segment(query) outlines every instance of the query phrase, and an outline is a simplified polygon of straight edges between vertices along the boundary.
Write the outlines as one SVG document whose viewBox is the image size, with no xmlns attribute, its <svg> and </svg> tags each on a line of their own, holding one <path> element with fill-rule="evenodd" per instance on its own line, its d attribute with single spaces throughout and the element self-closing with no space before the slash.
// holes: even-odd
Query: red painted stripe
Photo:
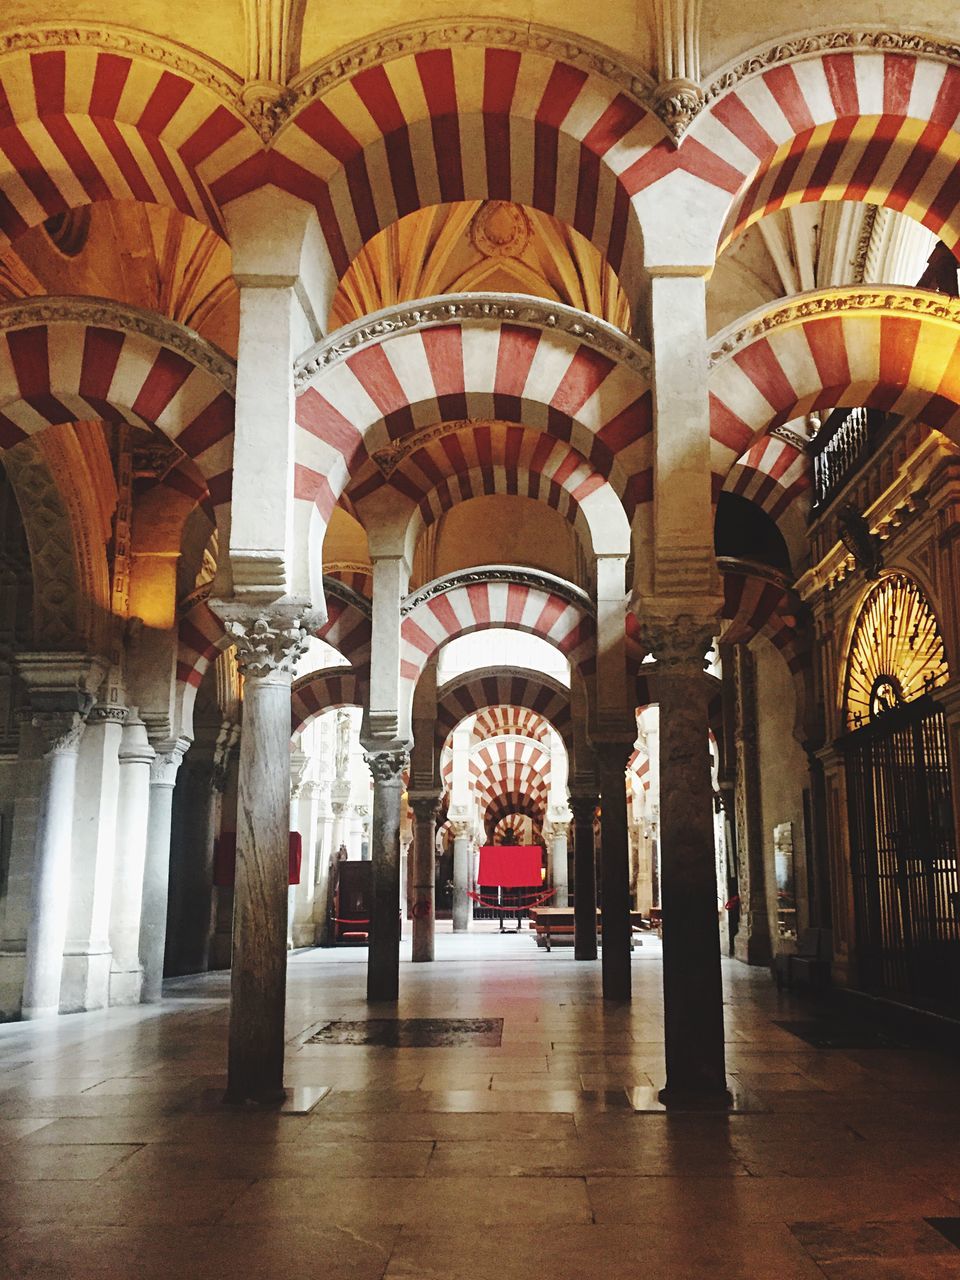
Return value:
<svg viewBox="0 0 960 1280">
<path fill-rule="evenodd" d="M 188 167 L 194 168 L 207 159 L 243 129 L 243 122 L 235 116 L 224 106 L 218 106 L 189 137 L 179 149 L 180 157 Z"/>
<path fill-rule="evenodd" d="M 384 141 L 398 215 L 401 217 L 420 208 L 420 202 L 408 130 L 405 126 L 395 132 L 385 135 Z"/>
<path fill-rule="evenodd" d="M 94 201 L 110 199 L 114 195 L 68 119 L 62 116 L 51 116 L 44 121 L 47 132 L 67 162 L 68 166 L 90 200 Z"/>
<path fill-rule="evenodd" d="M 190 217 L 196 216 L 193 206 L 168 156 L 163 144 L 159 138 L 149 133 L 143 135 L 144 144 L 155 164 L 175 206 Z"/>
<path fill-rule="evenodd" d="M 687 138 L 678 153 L 678 162 L 684 170 L 712 185 L 734 195 L 742 185 L 745 175 L 731 164 L 722 159 L 694 138 Z"/>
<path fill-rule="evenodd" d="M 882 117 L 877 123 L 873 135 L 863 147 L 862 154 L 844 194 L 844 198 L 857 201 L 862 200 L 873 183 L 880 169 L 890 152 L 891 145 L 894 141 L 902 123 L 898 117 Z"/>
<path fill-rule="evenodd" d="M 424 631 L 411 617 L 406 617 L 401 624 L 401 632 L 402 640 L 425 655 L 429 656 L 437 646 L 433 638 Z"/>
<path fill-rule="evenodd" d="M 149 203 L 154 202 L 156 198 L 150 185 L 115 121 L 104 117 L 96 117 L 93 122 L 128 186 L 134 199 Z"/>
<path fill-rule="evenodd" d="M 14 126 L 3 130 L 0 134 L 0 148 L 6 156 L 12 169 L 39 203 L 47 217 L 60 212 L 66 207 L 66 202 L 47 172 L 45 167 L 25 140 L 19 129 Z"/>
<path fill-rule="evenodd" d="M 348 467 L 352 468 L 364 452 L 362 432 L 313 388 L 308 388 L 298 398 L 296 404 L 296 421 L 300 427 L 329 444 L 342 455 Z"/>
<path fill-rule="evenodd" d="M 632 99 L 621 93 L 607 107 L 584 137 L 583 144 L 589 151 L 601 156 L 626 136 L 635 127 L 644 120 L 647 114 L 644 108 Z"/>
<path fill-rule="evenodd" d="M 15 127 L 16 123 L 15 116 L 2 82 L 0 80 L 0 130 L 4 130 L 8 128 Z"/>
<path fill-rule="evenodd" d="M 506 115 L 485 114 L 483 120 L 487 183 L 487 198 L 507 200 L 512 198 L 512 187 L 510 145 L 510 117 Z"/>
<path fill-rule="evenodd" d="M 195 368 L 185 357 L 161 347 L 132 407 L 133 411 L 149 422 L 154 422 L 168 406 Z"/>
<path fill-rule="evenodd" d="M 574 417 L 605 380 L 614 367 L 614 361 L 591 348 L 581 346 L 572 360 L 550 402 L 551 406 Z"/>
<path fill-rule="evenodd" d="M 559 486 L 564 486 L 580 465 L 580 460 L 577 454 L 570 450 L 566 454 L 563 460 L 550 477 L 551 482 Z"/>
<path fill-rule="evenodd" d="M 930 203 L 926 214 L 923 219 L 924 224 L 930 229 L 939 233 L 947 222 L 952 220 L 952 216 L 960 200 L 960 181 L 958 181 L 958 172 L 956 167 L 949 175 L 934 198 Z"/>
<path fill-rule="evenodd" d="M 522 396 L 533 359 L 541 338 L 540 330 L 505 324 L 501 326 L 494 389 L 494 395 Z"/>
<path fill-rule="evenodd" d="M 351 159 L 344 168 L 354 213 L 361 236 L 364 243 L 373 238 L 381 228 L 364 155 L 360 153 Z"/>
<path fill-rule="evenodd" d="M 170 122 L 190 93 L 192 87 L 189 81 L 168 71 L 163 71 L 139 119 L 138 125 L 142 130 L 159 136 Z"/>
<path fill-rule="evenodd" d="M 588 78 L 587 73 L 579 69 L 564 63 L 558 62 L 553 67 L 536 112 L 535 120 L 559 129 L 582 89 Z"/>
<path fill-rule="evenodd" d="M 735 414 L 712 391 L 709 396 L 710 404 L 710 431 L 711 437 L 735 452 L 739 456 L 749 445 L 754 433 L 750 426 Z"/>
<path fill-rule="evenodd" d="M 550 457 L 556 449 L 564 448 L 549 436 L 542 433 L 537 433 L 536 440 L 529 462 L 529 470 L 538 474 L 543 474 Z M 568 451 L 568 456 L 577 457 L 572 451 Z"/>
<path fill-rule="evenodd" d="M 51 392 L 48 353 L 48 331 L 45 325 L 10 331 L 6 336 L 20 395 L 24 398 L 42 396 Z"/>
<path fill-rule="evenodd" d="M 465 391 L 465 377 L 463 359 L 462 330 L 459 325 L 452 324 L 422 331 L 421 336 L 436 395 L 463 395 Z"/>
<path fill-rule="evenodd" d="M 566 602 L 562 599 L 551 594 L 547 599 L 537 619 L 533 629 L 535 633 L 544 636 L 549 634 L 558 620 L 567 608 Z"/>
<path fill-rule="evenodd" d="M 177 436 L 177 444 L 190 458 L 197 458 L 218 442 L 232 435 L 234 430 L 234 401 L 232 395 L 224 390 L 189 424 Z"/>
<path fill-rule="evenodd" d="M 348 358 L 346 363 L 363 388 L 384 416 L 408 406 L 408 399 L 382 347 L 371 347 Z"/>
<path fill-rule="evenodd" d="M 475 583 L 467 586 L 467 593 L 470 609 L 476 624 L 480 627 L 489 626 L 491 619 L 488 585 L 484 583 Z"/>
<path fill-rule="evenodd" d="M 27 438 L 27 433 L 0 412 L 0 447 L 5 449 L 13 446 Z"/>
<path fill-rule="evenodd" d="M 321 99 L 306 106 L 294 119 L 294 124 L 327 151 L 342 164 L 346 164 L 349 160 L 361 152 L 361 145 Z"/>
<path fill-rule="evenodd" d="M 922 185 L 929 169 L 949 131 L 940 125 L 927 124 L 911 150 L 908 158 L 896 178 L 886 202 L 888 206 L 898 211 L 902 211 Z"/>
<path fill-rule="evenodd" d="M 720 99 L 713 107 L 713 115 L 760 160 L 768 154 L 776 149 L 776 143 L 738 96 L 734 93 Z"/>
<path fill-rule="evenodd" d="M 508 624 L 519 625 L 522 619 L 523 611 L 530 592 L 530 588 L 511 582 L 508 587 L 507 603 L 504 620 Z"/>
<path fill-rule="evenodd" d="M 771 69 L 763 75 L 763 80 L 792 128 L 797 132 L 814 128 L 815 122 L 797 78 L 795 69 L 788 65 Z"/>
<path fill-rule="evenodd" d="M 843 329 L 843 323 L 840 315 L 809 321 L 804 327 L 804 334 L 816 367 L 821 385 L 840 393 L 849 387 L 851 380 Z"/>
<path fill-rule="evenodd" d="M 805 188 L 806 199 L 813 200 L 820 198 L 834 179 L 834 175 L 838 166 L 843 159 L 850 135 L 858 122 L 857 118 L 852 116 L 837 121 L 831 129 L 828 139 L 823 145 L 820 155 Z"/>
<path fill-rule="evenodd" d="M 439 622 L 448 636 L 454 636 L 462 630 L 461 623 L 452 607 L 449 599 L 445 594 L 431 599 L 428 603 L 428 609 Z"/>
<path fill-rule="evenodd" d="M 733 357 L 735 362 L 747 375 L 767 401 L 776 411 L 796 401 L 797 395 L 786 376 L 768 340 L 763 337 L 737 353 Z"/>
<path fill-rule="evenodd" d="M 602 427 L 597 436 L 614 456 L 627 446 L 637 441 L 650 433 L 652 429 L 652 398 L 649 392 L 645 392 L 641 397 L 634 401 Z"/>
<path fill-rule="evenodd" d="M 871 395 L 871 404 L 877 407 L 891 408 L 905 388 L 911 385 L 911 374 L 915 352 L 922 328 L 920 319 L 895 316 L 880 316 L 880 350 L 878 386 L 875 394 Z"/>
<path fill-rule="evenodd" d="M 107 400 L 125 338 L 122 332 L 92 326 L 88 326 L 85 333 L 79 390 L 80 395 L 87 399 L 96 398 Z"/>
<path fill-rule="evenodd" d="M 606 256 L 613 271 L 618 272 L 621 264 L 626 241 L 627 232 L 632 213 L 630 200 L 625 188 L 618 182 L 614 189 L 614 206 L 609 237 L 606 249 Z"/>
<path fill-rule="evenodd" d="M 677 151 L 673 144 L 663 139 L 621 172 L 619 181 L 629 197 L 633 197 L 676 169 L 679 163 Z M 691 139 L 687 138 L 684 143 L 684 147 L 690 144 Z"/>
<path fill-rule="evenodd" d="M 98 54 L 96 68 L 90 102 L 90 116 L 101 116 L 111 119 L 115 117 L 121 96 L 127 81 L 132 64 L 132 59 L 116 54 L 103 52 Z"/>
<path fill-rule="evenodd" d="M 65 93 L 66 50 L 56 50 L 51 52 L 37 53 L 30 55 L 31 72 L 38 115 L 56 114 L 64 112 Z"/>
<path fill-rule="evenodd" d="M 499 49 L 486 49 L 484 60 L 484 79 L 483 110 L 484 114 L 509 114 L 511 108 L 520 66 L 521 56 L 519 52 Z"/>
<path fill-rule="evenodd" d="M 839 117 L 856 116 L 860 114 L 854 58 L 851 53 L 830 54 L 823 58 L 824 73 L 834 107 Z"/>
<path fill-rule="evenodd" d="M 442 452 L 449 460 L 454 474 L 462 476 L 469 471 L 470 467 L 460 441 L 455 434 L 442 438 L 441 445 Z"/>
<path fill-rule="evenodd" d="M 538 121 L 534 125 L 534 176 L 533 199 L 534 207 L 545 212 L 552 213 L 556 206 L 556 188 L 559 174 L 558 153 L 558 134 L 554 127 Z M 578 204 L 583 178 L 582 172 L 578 181 Z"/>
<path fill-rule="evenodd" d="M 597 212 L 599 186 L 601 179 L 600 158 L 581 146 L 580 151 L 579 172 L 574 221 L 574 228 L 588 239 L 593 239 Z"/>
<path fill-rule="evenodd" d="M 29 229 L 28 225 L 5 194 L 0 190 L 0 234 L 6 237 L 8 241 L 12 242 Z"/>
<path fill-rule="evenodd" d="M 455 76 L 451 49 L 430 50 L 414 56 L 431 119 L 431 126 L 442 200 L 448 202 L 464 200 L 464 186 Z"/>
<path fill-rule="evenodd" d="M 387 72 L 383 65 L 371 67 L 356 74 L 351 81 L 351 86 L 383 134 L 402 129 L 406 122 Z"/>
<path fill-rule="evenodd" d="M 916 62 L 914 58 L 900 54 L 886 53 L 884 57 L 884 76 L 883 109 L 885 113 L 894 114 L 904 117 L 908 114 L 911 94 L 915 76 Z"/>
<path fill-rule="evenodd" d="M 960 112 L 960 72 L 955 66 L 948 66 L 934 104 L 930 114 L 930 120 L 932 124 L 950 128 L 954 125 Z"/>
</svg>

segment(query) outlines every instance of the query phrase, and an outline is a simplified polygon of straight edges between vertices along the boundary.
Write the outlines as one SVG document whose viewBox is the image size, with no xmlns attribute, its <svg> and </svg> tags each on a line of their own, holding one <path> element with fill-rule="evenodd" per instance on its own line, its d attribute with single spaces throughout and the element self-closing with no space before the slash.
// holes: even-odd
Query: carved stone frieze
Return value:
<svg viewBox="0 0 960 1280">
<path fill-rule="evenodd" d="M 230 357 L 191 329 L 148 310 L 104 298 L 60 296 L 44 296 L 35 298 L 19 299 L 0 306 L 0 332 L 46 324 L 66 323 L 89 324 L 140 334 L 178 352 L 213 376 L 232 394 L 236 390 L 236 365 Z"/>
<path fill-rule="evenodd" d="M 401 616 L 405 616 L 427 601 L 454 588 L 489 582 L 504 582 L 530 586 L 556 594 L 592 617 L 596 611 L 588 594 L 572 584 L 545 572 L 502 566 L 485 566 L 453 573 L 428 583 L 405 599 L 401 607 Z"/>
<path fill-rule="evenodd" d="M 731 90 L 744 80 L 760 74 L 776 65 L 825 53 L 862 51 L 897 52 L 919 55 L 960 64 L 960 42 L 942 40 L 925 35 L 874 29 L 847 29 L 843 30 L 827 30 L 794 36 L 762 50 L 755 51 L 721 72 L 705 89 L 705 101 L 709 103 Z"/>
<path fill-rule="evenodd" d="M 365 751 L 365 759 L 371 771 L 375 785 L 399 781 L 403 773 L 409 766 L 409 752 L 406 747 L 397 748 L 379 749 L 368 747 Z"/>
<path fill-rule="evenodd" d="M 641 377 L 650 378 L 650 355 L 645 349 L 614 326 L 571 307 L 527 296 L 497 293 L 472 293 L 432 297 L 390 308 L 341 329 L 306 352 L 296 361 L 294 379 L 297 390 L 303 390 L 323 370 L 346 359 L 365 347 L 393 334 L 449 324 L 453 321 L 504 322 L 527 324 L 564 333 L 630 367 Z"/>
<path fill-rule="evenodd" d="M 849 312 L 879 310 L 904 313 L 917 317 L 960 323 L 960 300 L 932 292 L 886 287 L 869 289 L 854 285 L 798 296 L 786 304 L 766 312 L 726 335 L 710 353 L 709 363 L 714 366 L 749 342 L 781 327 L 818 316 Z"/>
</svg>

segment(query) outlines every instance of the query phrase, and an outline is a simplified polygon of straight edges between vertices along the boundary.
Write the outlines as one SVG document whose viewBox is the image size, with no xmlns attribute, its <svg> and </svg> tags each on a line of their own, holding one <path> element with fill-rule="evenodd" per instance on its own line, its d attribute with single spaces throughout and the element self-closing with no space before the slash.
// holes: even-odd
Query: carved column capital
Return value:
<svg viewBox="0 0 960 1280">
<path fill-rule="evenodd" d="M 190 739 L 180 738 L 153 744 L 156 754 L 150 766 L 150 787 L 159 786 L 173 788 L 176 782 L 177 773 L 182 762 L 184 754 L 190 745 Z"/>
<path fill-rule="evenodd" d="M 570 800 L 570 805 L 575 823 L 586 823 L 594 820 L 598 803 L 597 795 L 571 795 Z"/>
<path fill-rule="evenodd" d="M 381 784 L 400 781 L 403 773 L 409 766 L 409 752 L 406 746 L 394 746 L 385 748 L 366 747 L 364 754 L 375 784 Z"/>
<path fill-rule="evenodd" d="M 88 724 L 105 723 L 103 724 L 114 723 L 122 725 L 126 722 L 128 715 L 128 707 L 112 704 L 105 704 L 97 703 L 88 713 L 86 719 Z"/>
<path fill-rule="evenodd" d="M 419 823 L 434 823 L 439 815 L 441 804 L 441 799 L 439 795 L 433 793 L 425 795 L 410 796 L 410 806 L 413 810 L 415 821 Z"/>
<path fill-rule="evenodd" d="M 46 710 L 35 713 L 31 718 L 33 727 L 38 730 L 44 740 L 46 756 L 76 754 L 85 728 L 85 720 L 79 712 Z"/>
<path fill-rule="evenodd" d="M 224 623 L 225 630 L 235 644 L 238 667 L 245 679 L 288 679 L 305 649 L 314 623 L 311 611 L 303 602 L 277 603 L 258 609 L 241 602 L 211 601 L 211 606 Z"/>
<path fill-rule="evenodd" d="M 664 614 L 644 611 L 639 614 L 639 623 L 643 647 L 655 657 L 657 664 L 657 675 L 692 675 L 704 671 L 706 654 L 719 630 L 719 617 L 717 613 L 703 613 L 680 609 L 676 613 Z"/>
</svg>

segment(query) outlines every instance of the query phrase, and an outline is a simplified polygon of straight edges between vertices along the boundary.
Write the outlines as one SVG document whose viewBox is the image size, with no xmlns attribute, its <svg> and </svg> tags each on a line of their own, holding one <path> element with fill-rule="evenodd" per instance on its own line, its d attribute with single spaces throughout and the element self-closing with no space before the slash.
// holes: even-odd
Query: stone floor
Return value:
<svg viewBox="0 0 960 1280">
<path fill-rule="evenodd" d="M 813 1050 L 774 1022 L 817 1014 L 794 998 L 778 995 L 765 974 L 725 961 L 728 1068 L 746 1109 L 737 1115 L 635 1113 L 630 1101 L 663 1077 L 659 946 L 651 937 L 635 952 L 633 1006 L 605 1010 L 599 998 L 599 965 L 575 963 L 569 951 L 537 952 L 530 936 L 440 936 L 435 966 L 403 964 L 400 1017 L 503 1018 L 502 1044 L 400 1049 L 350 1044 L 305 1044 L 308 1034 L 334 1019 L 365 1019 L 363 951 L 301 952 L 290 958 L 288 1084 L 333 1086 L 309 1116 L 228 1113 L 212 1102 L 211 1090 L 222 1086 L 227 1016 L 225 976 L 171 982 L 163 1006 L 74 1015 L 49 1023 L 0 1026 L 0 1277 L 65 1280 L 317 1277 L 327 1280 L 535 1280 L 737 1277 L 923 1278 L 960 1276 L 960 1250 L 926 1220 L 960 1218 L 960 1062 L 923 1049 Z"/>
</svg>

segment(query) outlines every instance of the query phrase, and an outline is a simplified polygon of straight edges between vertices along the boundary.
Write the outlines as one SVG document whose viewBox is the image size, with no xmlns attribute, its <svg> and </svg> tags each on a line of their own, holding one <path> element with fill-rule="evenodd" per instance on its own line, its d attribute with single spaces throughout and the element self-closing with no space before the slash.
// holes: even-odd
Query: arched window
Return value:
<svg viewBox="0 0 960 1280">
<path fill-rule="evenodd" d="M 942 637 L 934 614 L 916 582 L 904 573 L 885 575 L 878 581 L 864 601 L 854 629 L 847 668 L 844 701 L 847 729 L 855 730 L 877 720 L 887 712 L 912 701 L 945 683 L 949 675 Z"/>
</svg>

